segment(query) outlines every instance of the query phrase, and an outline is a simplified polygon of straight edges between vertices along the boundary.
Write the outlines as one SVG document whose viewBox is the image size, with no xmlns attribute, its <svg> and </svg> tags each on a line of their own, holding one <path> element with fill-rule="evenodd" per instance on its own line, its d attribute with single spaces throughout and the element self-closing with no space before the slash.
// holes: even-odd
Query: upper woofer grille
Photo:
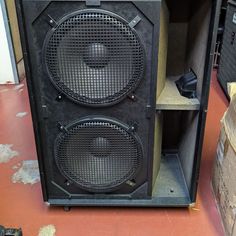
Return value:
<svg viewBox="0 0 236 236">
<path fill-rule="evenodd" d="M 67 129 L 67 132 L 60 134 L 56 140 L 55 147 L 55 156 L 59 169 L 63 175 L 77 184 L 83 189 L 94 192 L 109 192 L 135 177 L 142 163 L 143 156 L 142 151 L 142 147 L 138 138 L 124 127 L 118 123 L 103 119 L 95 119 L 91 120 L 84 120 L 74 124 Z"/>
<path fill-rule="evenodd" d="M 136 88 L 143 76 L 145 64 L 144 50 L 136 33 L 126 22 L 119 17 L 111 13 L 97 10 L 81 11 L 64 18 L 55 29 L 51 30 L 47 36 L 44 45 L 44 61 L 51 80 L 58 89 L 74 101 L 82 104 L 94 106 L 102 106 L 114 104 L 120 101 L 132 91 Z"/>
</svg>

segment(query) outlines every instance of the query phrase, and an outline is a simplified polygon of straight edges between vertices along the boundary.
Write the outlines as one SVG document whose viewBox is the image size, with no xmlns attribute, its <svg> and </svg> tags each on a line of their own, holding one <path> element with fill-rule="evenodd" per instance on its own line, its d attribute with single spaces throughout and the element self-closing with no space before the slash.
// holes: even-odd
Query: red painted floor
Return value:
<svg viewBox="0 0 236 236">
<path fill-rule="evenodd" d="M 196 207 L 191 209 L 140 209 L 118 208 L 72 208 L 70 212 L 66 212 L 61 208 L 50 208 L 42 202 L 41 187 L 39 183 L 34 185 L 12 184 L 11 177 L 16 170 L 12 169 L 13 166 L 23 160 L 32 159 L 36 159 L 36 155 L 28 97 L 26 86 L 23 87 L 23 91 L 19 90 L 14 90 L 15 86 L 11 85 L 5 86 L 0 86 L 0 144 L 13 144 L 13 149 L 19 151 L 19 156 L 12 159 L 7 163 L 0 164 L 0 224 L 10 227 L 22 227 L 24 236 L 34 236 L 38 235 L 39 228 L 45 225 L 53 224 L 56 228 L 56 236 L 86 236 L 94 235 L 99 236 L 146 236 L 179 235 L 184 236 L 197 235 L 201 236 L 224 235 L 221 220 L 217 209 L 210 182 L 212 168 L 220 127 L 220 120 L 227 106 L 227 102 L 216 80 L 215 73 L 211 85 L 209 108 L 203 151 L 203 156 L 201 168 L 199 188 Z M 21 118 L 16 117 L 17 112 L 28 112 L 28 115 Z"/>
</svg>

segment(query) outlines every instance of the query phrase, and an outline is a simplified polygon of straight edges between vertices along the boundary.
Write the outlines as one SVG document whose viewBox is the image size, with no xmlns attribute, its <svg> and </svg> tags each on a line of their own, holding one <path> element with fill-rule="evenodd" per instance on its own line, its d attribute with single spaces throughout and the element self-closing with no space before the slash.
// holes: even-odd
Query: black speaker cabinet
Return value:
<svg viewBox="0 0 236 236">
<path fill-rule="evenodd" d="M 52 205 L 71 206 L 81 205 L 100 206 L 187 206 L 195 202 L 200 160 L 205 122 L 214 40 L 218 16 L 216 11 L 219 7 L 216 1 L 207 0 L 201 1 L 187 0 L 171 1 L 151 0 L 137 1 L 75 0 L 71 1 L 55 0 L 16 0 L 22 41 L 38 156 L 44 200 Z M 197 77 L 196 96 L 192 98 L 181 96 L 175 82 L 191 69 Z"/>
<path fill-rule="evenodd" d="M 236 66 L 235 68 L 236 62 L 236 1 L 230 0 L 232 1 L 228 1 L 228 5 L 227 7 L 225 23 L 223 39 L 219 66 L 218 79 L 224 91 L 228 98 L 229 98 L 229 96 L 227 90 L 227 83 L 234 82 L 236 82 Z"/>
</svg>

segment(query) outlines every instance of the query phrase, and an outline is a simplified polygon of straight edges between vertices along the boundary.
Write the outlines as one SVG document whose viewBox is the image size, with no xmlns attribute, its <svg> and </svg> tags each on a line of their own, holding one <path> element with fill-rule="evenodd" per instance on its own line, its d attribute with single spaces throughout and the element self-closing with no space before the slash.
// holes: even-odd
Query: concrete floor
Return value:
<svg viewBox="0 0 236 236">
<path fill-rule="evenodd" d="M 55 236 L 64 236 L 68 235 L 75 236 L 88 236 L 93 235 L 100 236 L 139 236 L 172 235 L 191 236 L 189 235 L 203 236 L 224 235 L 222 224 L 211 188 L 211 176 L 212 168 L 220 127 L 220 120 L 227 106 L 227 102 L 213 72 L 213 78 L 211 85 L 209 108 L 203 151 L 203 157 L 201 166 L 200 181 L 196 207 L 191 209 L 149 209 L 107 208 L 72 208 L 70 212 L 66 212 L 61 208 L 49 208 L 42 200 L 41 187 L 39 183 L 33 184 L 12 183 L 12 175 L 20 169 L 16 165 L 24 160 L 36 160 L 36 155 L 28 97 L 27 89 L 24 83 L 20 86 L 9 85 L 5 86 L 0 86 L 0 144 L 13 144 L 11 149 L 17 151 L 18 155 L 12 158 L 9 162 L 0 164 L 0 224 L 9 227 L 22 227 L 24 236 L 34 236 L 38 235 L 39 229 L 44 226 L 50 225 L 54 225 L 56 232 Z M 50 236 L 54 234 L 39 234 Z"/>
</svg>

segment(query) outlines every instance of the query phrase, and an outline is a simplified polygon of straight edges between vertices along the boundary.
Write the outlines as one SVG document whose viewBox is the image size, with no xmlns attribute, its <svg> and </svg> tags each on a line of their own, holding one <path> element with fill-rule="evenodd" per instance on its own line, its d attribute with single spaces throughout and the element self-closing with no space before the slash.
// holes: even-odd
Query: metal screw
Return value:
<svg viewBox="0 0 236 236">
<path fill-rule="evenodd" d="M 65 128 L 62 126 L 60 126 L 60 130 L 63 130 Z"/>
<path fill-rule="evenodd" d="M 135 181 L 132 180 L 128 180 L 126 183 L 132 187 L 136 185 Z"/>
<path fill-rule="evenodd" d="M 52 18 L 49 22 L 52 24 L 53 22 Z"/>
<path fill-rule="evenodd" d="M 133 99 L 136 97 L 133 95 L 130 97 Z"/>
</svg>

